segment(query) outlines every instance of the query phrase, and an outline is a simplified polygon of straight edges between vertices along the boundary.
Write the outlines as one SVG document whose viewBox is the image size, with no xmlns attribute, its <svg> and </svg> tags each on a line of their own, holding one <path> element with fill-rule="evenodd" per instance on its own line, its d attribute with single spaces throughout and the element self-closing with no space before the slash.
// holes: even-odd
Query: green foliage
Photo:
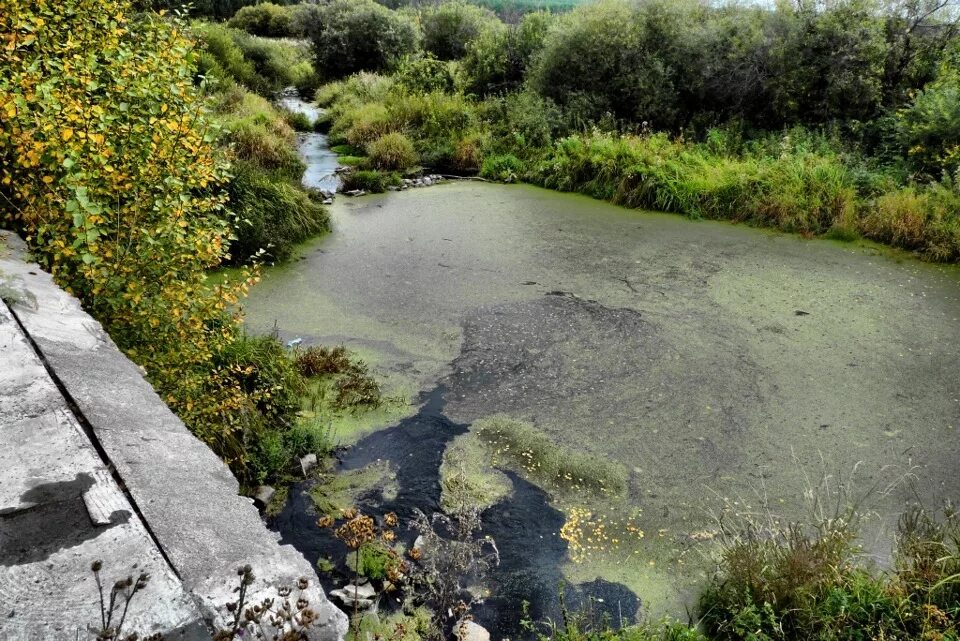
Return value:
<svg viewBox="0 0 960 641">
<path fill-rule="evenodd" d="M 243 90 L 226 68 L 242 77 L 259 72 L 226 28 L 200 27 L 208 46 L 202 51 L 184 35 L 192 32 L 181 20 L 136 13 L 127 2 L 71 0 L 53 5 L 3 0 L 0 27 L 4 42 L 20 43 L 7 49 L 0 99 L 5 115 L 0 131 L 4 223 L 25 234 L 40 262 L 98 318 L 122 350 L 143 367 L 158 393 L 195 433 L 229 464 L 244 486 L 271 479 L 290 463 L 290 452 L 318 442 L 295 423 L 304 385 L 281 346 L 274 339 L 241 337 L 233 310 L 257 275 L 245 269 L 239 279 L 210 278 L 208 272 L 230 258 L 249 257 L 270 240 L 273 257 L 286 250 L 277 246 L 326 228 L 326 214 L 288 181 L 299 180 L 303 167 L 292 148 L 292 131 L 268 102 Z M 224 75 L 196 84 L 197 65 L 205 60 Z"/>
<path fill-rule="evenodd" d="M 960 589 L 956 583 L 959 566 L 957 520 L 949 512 L 941 521 L 918 509 L 910 509 L 901 520 L 896 567 L 889 576 L 877 575 L 856 564 L 858 548 L 852 543 L 856 534 L 848 517 L 841 516 L 825 520 L 811 528 L 792 525 L 784 529 L 747 531 L 729 541 L 725 546 L 717 577 L 701 598 L 702 623 L 712 640 L 782 640 L 957 639 L 956 615 L 960 610 Z"/>
<path fill-rule="evenodd" d="M 158 11 L 162 10 L 169 11 L 181 11 L 186 8 L 190 16 L 211 18 L 218 21 L 227 20 L 242 8 L 259 2 L 262 0 L 196 0 L 186 3 L 181 0 L 139 0 L 134 4 Z M 275 4 L 295 4 L 301 0 L 275 0 Z"/>
<path fill-rule="evenodd" d="M 484 30 L 491 25 L 501 26 L 499 20 L 488 10 L 478 7 L 463 0 L 451 0 L 422 9 L 420 20 L 423 32 L 423 46 L 426 51 L 441 60 L 452 60 L 462 58 L 469 44 Z"/>
<path fill-rule="evenodd" d="M 954 262 L 960 259 L 960 195 L 951 180 L 922 187 L 910 186 L 883 194 L 874 200 L 870 209 L 860 222 L 861 232 L 868 237 L 895 246 L 917 251 L 923 256 L 933 260 Z"/>
<path fill-rule="evenodd" d="M 454 91 L 456 80 L 454 71 L 455 65 L 438 59 L 430 55 L 415 58 L 405 58 L 398 67 L 394 77 L 399 84 L 412 92 L 428 93 L 433 92 L 443 92 L 448 93 Z"/>
<path fill-rule="evenodd" d="M 229 27 L 242 30 L 253 35 L 268 37 L 286 37 L 291 36 L 291 15 L 285 8 L 270 2 L 263 2 L 258 4 L 241 7 L 228 23 Z"/>
<path fill-rule="evenodd" d="M 294 246 L 312 236 L 330 229 L 328 215 L 325 209 L 305 192 L 284 180 L 278 180 L 244 162 L 237 162 L 234 166 L 234 176 L 229 185 L 230 202 L 235 216 L 236 237 L 230 248 L 232 264 L 244 264 L 254 258 L 273 261 L 283 261 L 289 257 Z"/>
<path fill-rule="evenodd" d="M 960 166 L 960 71 L 954 59 L 956 54 L 943 64 L 936 80 L 926 85 L 898 115 L 899 134 L 903 147 L 907 149 L 911 162 L 915 169 L 923 174 L 937 178 L 944 174 L 955 177 Z"/>
<path fill-rule="evenodd" d="M 284 111 L 283 116 L 287 123 L 295 130 L 301 132 L 307 132 L 314 131 L 315 125 L 305 113 L 301 112 Z"/>
<path fill-rule="evenodd" d="M 468 44 L 462 62 L 462 68 L 466 91 L 482 95 L 488 95 L 511 90 L 520 86 L 536 54 L 540 51 L 552 20 L 550 14 L 542 12 L 526 14 L 518 24 L 503 27 L 499 25 L 486 25 L 479 35 Z"/>
<path fill-rule="evenodd" d="M 359 549 L 357 571 L 359 575 L 375 580 L 381 581 L 387 578 L 388 570 L 396 565 L 396 555 L 391 553 L 384 543 L 380 541 L 373 541 L 363 545 Z"/>
<path fill-rule="evenodd" d="M 540 163 L 531 177 L 545 186 L 566 191 L 576 191 L 629 206 L 676 212 L 691 216 L 750 221 L 790 231 L 814 234 L 825 232 L 838 223 L 847 222 L 855 213 L 855 192 L 842 163 L 834 156 L 784 148 L 782 155 L 716 156 L 704 146 L 689 146 L 661 135 L 635 137 L 594 134 L 587 136 L 571 136 L 556 143 L 553 153 Z"/>
<path fill-rule="evenodd" d="M 524 164 L 515 156 L 511 154 L 491 155 L 484 159 L 480 173 L 481 176 L 503 182 L 515 182 L 518 176 L 524 172 Z"/>
<path fill-rule="evenodd" d="M 236 286 L 207 277 L 225 259 L 232 232 L 224 208 L 227 165 L 213 145 L 218 133 L 203 102 L 202 88 L 193 85 L 197 51 L 183 22 L 135 12 L 128 3 L 116 0 L 67 0 L 53 4 L 4 0 L 0 5 L 0 40 L 6 43 L 0 86 L 0 183 L 3 225 L 19 230 L 29 241 L 36 259 L 98 319 L 121 349 L 143 368 L 160 395 L 194 432 L 243 477 L 247 462 L 244 440 L 253 407 L 263 400 L 239 385 L 232 372 L 218 365 L 236 340 L 236 319 L 230 311 L 253 279 L 248 272 Z"/>
<path fill-rule="evenodd" d="M 310 411 L 315 411 L 317 404 L 326 401 L 328 391 L 333 395 L 328 406 L 335 410 L 354 409 L 362 407 L 373 408 L 378 407 L 382 402 L 380 385 L 371 375 L 367 366 L 363 361 L 351 357 L 343 346 L 329 348 L 322 346 L 311 346 L 305 350 L 297 352 L 295 359 L 297 368 L 302 376 L 312 379 L 317 386 L 310 402 L 313 406 Z"/>
<path fill-rule="evenodd" d="M 229 20 L 228 26 L 257 36 L 277 38 L 308 38 L 319 26 L 321 19 L 321 11 L 319 5 L 311 3 L 302 3 L 282 6 L 271 2 L 260 2 L 260 3 L 243 7 Z"/>
<path fill-rule="evenodd" d="M 542 95 L 566 108 L 575 122 L 593 122 L 607 114 L 636 122 L 648 121 L 658 128 L 673 128 L 679 124 L 681 103 L 677 83 L 687 75 L 684 64 L 689 58 L 682 49 L 679 33 L 691 20 L 686 3 L 651 2 L 639 4 L 618 0 L 601 0 L 579 8 L 558 19 L 546 36 L 542 51 L 530 75 L 531 85 Z"/>
<path fill-rule="evenodd" d="M 821 122 L 834 119 L 865 119 L 876 115 L 883 97 L 884 66 L 888 55 L 888 44 L 885 39 L 883 19 L 876 13 L 876 5 L 868 0 L 847 0 L 834 4 L 826 11 L 813 2 L 802 2 L 794 6 L 778 5 L 777 10 L 769 19 L 767 31 L 776 43 L 770 53 L 770 94 L 775 112 L 782 122 Z"/>
<path fill-rule="evenodd" d="M 238 83 L 254 92 L 268 97 L 289 86 L 309 90 L 318 84 L 306 45 L 287 41 L 274 40 L 252 36 L 242 31 L 217 24 L 194 22 L 191 26 L 203 46 L 199 68 L 200 74 Z"/>
<path fill-rule="evenodd" d="M 373 168 L 384 171 L 403 170 L 415 166 L 419 159 L 413 144 L 407 136 L 398 132 L 392 132 L 384 135 L 367 145 L 368 162 Z"/>
<path fill-rule="evenodd" d="M 393 12 L 372 0 L 333 0 L 320 8 L 320 26 L 312 36 L 317 69 L 329 78 L 339 78 L 361 71 L 378 71 L 390 68 L 405 56 L 413 54 L 419 49 L 420 34 L 416 24 L 407 16 Z"/>
<path fill-rule="evenodd" d="M 402 182 L 401 177 L 395 173 L 387 173 L 375 170 L 356 170 L 342 175 L 342 191 L 361 190 L 372 193 L 381 193 L 385 192 L 388 186 L 399 186 Z"/>
<path fill-rule="evenodd" d="M 227 132 L 223 142 L 229 144 L 233 157 L 244 161 L 277 178 L 292 181 L 299 181 L 305 167 L 296 152 L 295 145 L 296 141 L 294 132 L 280 112 L 264 98 L 248 92 L 237 85 L 215 96 L 211 102 L 222 126 Z"/>
</svg>

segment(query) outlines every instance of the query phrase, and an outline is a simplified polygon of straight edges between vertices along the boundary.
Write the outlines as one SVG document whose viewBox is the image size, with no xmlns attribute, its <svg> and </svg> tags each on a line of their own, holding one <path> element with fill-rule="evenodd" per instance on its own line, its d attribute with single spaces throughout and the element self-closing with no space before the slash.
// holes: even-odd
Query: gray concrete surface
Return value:
<svg viewBox="0 0 960 641">
<path fill-rule="evenodd" d="M 95 596 L 84 583 L 92 560 L 103 557 L 108 572 L 138 564 L 156 577 L 149 589 L 157 589 L 155 610 L 143 611 L 137 621 L 171 630 L 186 626 L 189 639 L 199 618 L 215 623 L 234 596 L 236 568 L 249 563 L 257 576 L 252 600 L 273 595 L 277 586 L 294 585 L 300 576 L 312 579 L 305 595 L 320 618 L 315 637 L 324 641 L 344 638 L 348 621 L 316 584 L 314 570 L 295 549 L 281 544 L 265 526 L 250 500 L 238 494 L 238 484 L 225 465 L 167 408 L 138 370 L 116 347 L 97 322 L 84 313 L 77 300 L 57 287 L 50 276 L 28 261 L 17 238 L 0 233 L 0 312 L 0 429 L 3 435 L 0 462 L 0 639 L 75 639 L 74 622 L 85 608 L 99 617 Z M 121 492 L 78 424 L 84 424 L 124 488 Z M 50 516 L 30 521 L 39 510 L 50 510 Z M 55 379 L 47 378 L 40 359 L 47 364 Z M 50 542 L 34 533 L 45 529 Z M 77 416 L 72 418 L 67 402 L 72 403 Z"/>
</svg>

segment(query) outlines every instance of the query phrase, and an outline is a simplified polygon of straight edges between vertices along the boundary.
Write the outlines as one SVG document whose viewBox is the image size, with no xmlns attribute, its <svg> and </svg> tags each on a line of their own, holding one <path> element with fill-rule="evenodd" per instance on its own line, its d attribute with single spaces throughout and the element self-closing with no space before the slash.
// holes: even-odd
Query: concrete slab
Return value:
<svg viewBox="0 0 960 641">
<path fill-rule="evenodd" d="M 145 635 L 160 631 L 170 639 L 206 639 L 210 638 L 198 609 L 147 532 L 143 524 L 103 463 L 4 303 L 0 302 L 0 513 L 0 641 L 51 641 L 91 637 L 87 629 L 100 623 L 99 595 L 90 566 L 95 559 L 104 561 L 103 577 L 108 591 L 114 581 L 145 571 L 151 576 L 146 591 L 132 601 L 124 630 Z"/>
<path fill-rule="evenodd" d="M 27 259 L 23 245 L 10 239 L 5 252 L 0 251 L 0 286 L 10 299 L 10 307 L 94 435 L 167 558 L 207 619 L 216 620 L 233 596 L 237 568 L 249 563 L 258 579 L 252 598 L 274 596 L 276 586 L 293 586 L 301 576 L 310 579 L 310 587 L 303 593 L 319 616 L 315 638 L 332 641 L 344 638 L 347 627 L 347 616 L 329 601 L 317 584 L 314 569 L 294 548 L 279 544 L 277 535 L 267 529 L 250 499 L 239 495 L 239 485 L 224 463 L 196 438 L 159 398 L 136 365 L 124 356 L 99 324 L 82 310 L 77 300 L 53 284 L 52 278 Z"/>
</svg>

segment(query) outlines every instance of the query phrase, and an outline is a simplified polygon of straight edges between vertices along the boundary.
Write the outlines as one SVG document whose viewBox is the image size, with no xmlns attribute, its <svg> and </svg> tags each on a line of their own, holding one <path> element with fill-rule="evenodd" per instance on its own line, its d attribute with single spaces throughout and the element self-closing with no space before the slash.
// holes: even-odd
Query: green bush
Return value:
<svg viewBox="0 0 960 641">
<path fill-rule="evenodd" d="M 388 69 L 401 60 L 405 56 L 413 54 L 419 49 L 420 39 L 419 29 L 414 21 L 406 16 L 392 11 L 372 0 L 333 0 L 320 8 L 320 27 L 312 36 L 317 70 L 321 70 L 329 79 L 341 78 L 360 71 L 376 71 Z"/>
<path fill-rule="evenodd" d="M 309 57 L 309 49 L 304 45 L 285 41 L 271 40 L 254 36 L 239 30 L 216 24 L 196 22 L 190 25 L 203 46 L 199 73 L 224 80 L 230 79 L 261 95 L 269 96 L 291 85 L 308 92 L 319 84 Z"/>
<path fill-rule="evenodd" d="M 442 92 L 449 93 L 454 91 L 456 83 L 455 64 L 441 60 L 429 55 L 413 58 L 407 57 L 399 64 L 394 77 L 397 83 L 412 92 L 426 93 L 435 92 Z"/>
<path fill-rule="evenodd" d="M 913 166 L 921 174 L 938 179 L 945 173 L 955 178 L 960 167 L 960 72 L 952 62 L 944 64 L 937 79 L 924 87 L 913 99 L 910 105 L 898 114 L 898 126 L 901 143 L 906 150 Z"/>
<path fill-rule="evenodd" d="M 261 3 L 240 8 L 228 22 L 229 27 L 242 30 L 253 35 L 267 37 L 289 37 L 294 35 L 291 30 L 292 25 L 291 14 L 286 8 L 269 2 L 261 2 Z"/>
<path fill-rule="evenodd" d="M 686 10 L 687 3 L 650 2 L 642 4 L 616 0 L 599 0 L 559 18 L 546 35 L 543 47 L 530 74 L 530 82 L 539 93 L 565 107 L 575 120 L 592 123 L 606 114 L 636 122 L 649 121 L 658 129 L 668 129 L 679 125 L 681 102 L 676 82 L 686 76 L 684 67 L 688 60 L 681 35 L 692 18 Z"/>
<path fill-rule="evenodd" d="M 399 186 L 402 182 L 401 177 L 396 173 L 386 173 L 374 170 L 356 170 L 343 175 L 341 191 L 361 190 L 373 193 L 381 193 L 385 192 L 388 186 Z"/>
<path fill-rule="evenodd" d="M 468 44 L 461 64 L 466 90 L 483 96 L 513 90 L 521 85 L 535 56 L 541 49 L 552 19 L 550 14 L 542 12 L 526 14 L 518 24 L 510 25 L 487 24 L 480 34 Z"/>
<path fill-rule="evenodd" d="M 938 261 L 960 261 L 960 196 L 951 182 L 923 187 L 912 186 L 886 193 L 876 198 L 859 223 L 860 231 L 869 238 L 898 247 L 916 251 L 923 257 Z"/>
<path fill-rule="evenodd" d="M 387 171 L 402 170 L 415 166 L 419 159 L 412 143 L 408 137 L 398 132 L 393 132 L 384 135 L 367 145 L 367 153 L 369 165 L 375 169 Z"/>
<path fill-rule="evenodd" d="M 492 155 L 484 159 L 480 173 L 483 177 L 503 182 L 513 182 L 517 180 L 519 176 L 523 174 L 524 168 L 523 162 L 515 156 L 511 154 Z"/>
<path fill-rule="evenodd" d="M 423 48 L 440 60 L 452 60 L 462 58 L 468 46 L 489 25 L 500 25 L 499 21 L 492 12 L 468 3 L 463 0 L 450 0 L 422 10 L 420 20 L 423 31 Z"/>
<path fill-rule="evenodd" d="M 725 542 L 718 573 L 700 600 L 701 620 L 710 638 L 730 641 L 746 639 L 768 640 L 957 639 L 956 613 L 960 612 L 960 554 L 957 547 L 960 540 L 956 517 L 948 513 L 941 521 L 918 509 L 909 509 L 900 520 L 895 569 L 887 576 L 870 571 L 858 563 L 859 549 L 854 543 L 856 514 L 836 514 L 808 528 L 796 524 L 772 531 L 754 526 Z"/>
<path fill-rule="evenodd" d="M 295 131 L 304 132 L 314 131 L 315 127 L 315 123 L 311 121 L 307 115 L 301 112 L 284 111 L 283 116 L 286 121 Z"/>
<path fill-rule="evenodd" d="M 314 235 L 329 230 L 329 217 L 325 209 L 300 188 L 246 163 L 237 162 L 234 169 L 234 177 L 229 186 L 230 206 L 235 216 L 235 238 L 230 246 L 230 259 L 233 264 L 243 264 L 254 258 L 259 260 L 282 261 L 289 257 L 295 245 Z"/>
<path fill-rule="evenodd" d="M 4 73 L 0 75 L 0 104 L 6 106 L 0 127 L 0 173 L 4 205 L 0 220 L 26 237 L 36 260 L 98 320 L 123 352 L 142 367 L 160 396 L 195 434 L 225 460 L 240 478 L 246 478 L 249 454 L 244 441 L 252 417 L 250 407 L 265 407 L 257 389 L 242 386 L 232 371 L 219 365 L 238 342 L 238 323 L 232 311 L 249 284 L 250 271 L 232 284 L 209 274 L 225 260 L 231 232 L 225 207 L 228 166 L 213 142 L 215 131 L 202 89 L 194 84 L 198 51 L 186 24 L 176 18 L 136 12 L 130 3 L 117 0 L 67 0 L 46 4 L 1 0 L 0 40 L 13 44 L 29 32 L 31 42 L 4 51 Z M 64 31 L 68 24 L 72 56 L 70 65 L 63 63 Z"/>
</svg>

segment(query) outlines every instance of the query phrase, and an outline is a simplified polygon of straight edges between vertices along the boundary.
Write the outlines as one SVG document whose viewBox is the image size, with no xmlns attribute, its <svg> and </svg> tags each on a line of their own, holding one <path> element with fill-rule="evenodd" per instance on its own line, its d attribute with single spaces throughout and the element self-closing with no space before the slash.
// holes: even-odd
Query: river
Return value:
<svg viewBox="0 0 960 641">
<path fill-rule="evenodd" d="M 683 614 L 709 576 L 719 521 L 809 518 L 824 502 L 863 497 L 865 552 L 881 564 L 889 559 L 893 524 L 908 500 L 921 500 L 930 507 L 958 494 L 960 394 L 956 365 L 960 356 L 960 276 L 954 267 L 928 265 L 874 245 L 813 240 L 735 225 L 625 209 L 582 197 L 525 186 L 458 182 L 429 188 L 336 201 L 331 209 L 334 233 L 304 245 L 295 261 L 269 269 L 244 306 L 251 331 L 279 329 L 282 337 L 352 347 L 372 363 L 388 389 L 409 396 L 409 412 L 344 428 L 344 470 L 390 460 L 400 489 L 389 497 L 375 491 L 362 499 L 365 509 L 438 509 L 438 467 L 444 448 L 479 419 L 499 413 L 528 422 L 568 452 L 588 453 L 624 466 L 629 474 L 627 495 L 618 502 L 542 488 L 531 477 L 508 476 L 513 494 L 485 512 L 485 530 L 499 540 L 505 563 L 492 577 L 493 597 L 478 612 L 497 638 L 513 633 L 522 597 L 534 601 L 535 614 L 555 614 L 559 578 L 599 598 L 613 616 Z M 613 518 L 630 513 L 646 535 L 640 540 L 573 558 L 558 530 L 578 507 Z M 276 526 L 284 537 L 315 559 L 327 549 L 301 495 L 295 494 Z"/>
</svg>

